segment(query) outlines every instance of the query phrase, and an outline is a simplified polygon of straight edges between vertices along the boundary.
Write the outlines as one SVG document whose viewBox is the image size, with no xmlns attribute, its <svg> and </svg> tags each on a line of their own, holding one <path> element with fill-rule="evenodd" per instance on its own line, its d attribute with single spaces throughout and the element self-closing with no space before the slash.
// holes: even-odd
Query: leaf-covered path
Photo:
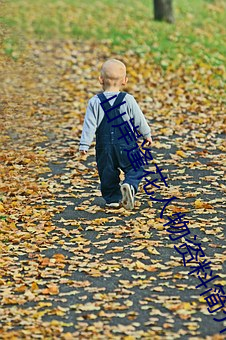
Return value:
<svg viewBox="0 0 226 340">
<path fill-rule="evenodd" d="M 100 89 L 97 80 L 99 67 L 106 58 L 111 57 L 110 49 L 107 44 L 100 45 L 58 41 L 48 43 L 30 42 L 30 55 L 21 61 L 3 60 L 1 68 L 2 97 L 0 122 L 1 128 L 0 237 L 0 338 L 7 339 L 150 339 L 225 339 L 219 333 L 226 325 L 222 322 L 215 322 L 213 318 L 224 318 L 223 309 L 209 314 L 207 302 L 199 295 L 205 290 L 195 287 L 201 282 L 196 274 L 187 274 L 199 263 L 194 260 L 184 267 L 182 256 L 173 248 L 185 242 L 184 238 L 174 241 L 170 240 L 170 234 L 163 225 L 173 213 L 185 213 L 191 232 L 189 239 L 201 244 L 207 260 L 211 262 L 211 268 L 219 277 L 208 288 L 220 283 L 226 288 L 226 251 L 223 215 L 223 185 L 225 147 L 223 126 L 223 67 L 211 67 L 204 62 L 168 66 L 165 71 L 153 63 L 151 54 L 140 56 L 130 51 L 117 56 L 127 64 L 129 83 L 125 90 L 132 93 L 138 101 L 152 128 L 154 142 L 152 152 L 154 159 L 148 168 L 153 171 L 155 162 L 167 177 L 167 189 L 162 182 L 160 189 L 155 188 L 155 198 L 178 197 L 165 211 L 164 218 L 160 219 L 161 204 L 150 200 L 141 185 L 134 211 L 116 210 L 106 210 L 99 191 L 99 184 L 93 146 L 87 158 L 79 156 L 78 147 L 86 105 L 89 98 Z"/>
</svg>

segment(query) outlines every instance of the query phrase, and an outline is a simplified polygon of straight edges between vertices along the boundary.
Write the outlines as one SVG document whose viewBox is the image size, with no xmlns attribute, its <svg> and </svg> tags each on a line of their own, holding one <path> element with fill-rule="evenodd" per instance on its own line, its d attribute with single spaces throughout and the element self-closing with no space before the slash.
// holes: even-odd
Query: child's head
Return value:
<svg viewBox="0 0 226 340">
<path fill-rule="evenodd" d="M 109 59 L 102 65 L 101 72 L 99 79 L 100 83 L 103 87 L 104 90 L 111 90 L 118 91 L 122 85 L 124 85 L 127 83 L 128 79 L 126 76 L 126 66 L 120 61 L 116 59 Z"/>
</svg>

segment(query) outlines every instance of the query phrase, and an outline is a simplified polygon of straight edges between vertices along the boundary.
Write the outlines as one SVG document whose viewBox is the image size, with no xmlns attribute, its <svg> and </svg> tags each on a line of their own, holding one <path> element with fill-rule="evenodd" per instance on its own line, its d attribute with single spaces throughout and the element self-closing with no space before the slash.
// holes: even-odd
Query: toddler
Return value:
<svg viewBox="0 0 226 340">
<path fill-rule="evenodd" d="M 125 92 L 120 92 L 120 89 L 127 83 L 128 79 L 126 76 L 126 67 L 121 61 L 114 59 L 109 59 L 102 66 L 99 81 L 103 88 L 103 92 L 94 96 L 89 100 L 86 112 L 79 149 L 82 154 L 86 154 L 96 133 L 96 161 L 101 185 L 100 187 L 102 195 L 106 202 L 106 206 L 112 208 L 119 208 L 121 205 L 130 210 L 134 208 L 134 197 L 137 192 L 138 188 L 143 172 L 143 165 L 136 171 L 128 158 L 128 150 L 137 148 L 135 137 L 135 132 L 138 134 L 137 128 L 148 146 L 152 143 L 150 127 L 148 125 L 142 112 L 133 96 Z M 125 178 L 121 186 L 120 184 L 120 169 L 124 172 Z M 127 134 L 122 135 L 123 129 Z"/>
</svg>

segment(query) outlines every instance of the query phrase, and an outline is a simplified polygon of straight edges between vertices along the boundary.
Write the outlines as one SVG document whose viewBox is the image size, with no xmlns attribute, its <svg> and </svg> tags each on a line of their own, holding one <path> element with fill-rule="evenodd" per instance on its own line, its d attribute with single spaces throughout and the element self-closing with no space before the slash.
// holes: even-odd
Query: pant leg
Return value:
<svg viewBox="0 0 226 340">
<path fill-rule="evenodd" d="M 118 162 L 113 145 L 109 144 L 110 145 L 104 145 L 100 148 L 96 148 L 96 155 L 97 167 L 100 179 L 101 185 L 101 192 L 103 197 L 107 203 L 119 202 L 122 197 L 119 184 L 120 182 L 120 171 L 118 168 Z"/>
<path fill-rule="evenodd" d="M 137 179 L 143 175 L 143 173 L 144 167 L 142 166 L 138 169 L 136 168 L 137 171 L 135 171 L 133 167 L 128 158 L 128 155 L 126 151 L 123 150 L 126 149 L 132 149 L 132 146 L 122 145 L 118 145 L 117 152 L 117 154 L 119 162 L 119 166 L 123 171 L 125 175 L 125 179 L 124 179 L 123 183 L 127 183 L 133 186 L 135 190 L 135 193 L 137 193 L 139 184 L 141 181 L 141 179 Z"/>
</svg>

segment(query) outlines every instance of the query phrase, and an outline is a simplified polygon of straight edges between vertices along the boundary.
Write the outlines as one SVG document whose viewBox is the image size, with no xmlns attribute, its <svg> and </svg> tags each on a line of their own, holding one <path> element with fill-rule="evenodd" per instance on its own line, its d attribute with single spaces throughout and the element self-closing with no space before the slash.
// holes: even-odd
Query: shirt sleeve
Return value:
<svg viewBox="0 0 226 340">
<path fill-rule="evenodd" d="M 151 137 L 151 130 L 144 116 L 144 115 L 135 99 L 133 96 L 130 96 L 130 108 L 131 112 L 130 114 L 134 120 L 134 126 L 140 126 L 136 129 L 143 135 L 144 139 Z"/>
<path fill-rule="evenodd" d="M 85 150 L 86 151 L 88 150 L 94 138 L 97 127 L 97 120 L 94 111 L 93 106 L 91 100 L 89 100 L 88 105 L 86 111 L 84 122 L 83 126 L 82 133 L 79 146 L 79 151 Z"/>
</svg>

